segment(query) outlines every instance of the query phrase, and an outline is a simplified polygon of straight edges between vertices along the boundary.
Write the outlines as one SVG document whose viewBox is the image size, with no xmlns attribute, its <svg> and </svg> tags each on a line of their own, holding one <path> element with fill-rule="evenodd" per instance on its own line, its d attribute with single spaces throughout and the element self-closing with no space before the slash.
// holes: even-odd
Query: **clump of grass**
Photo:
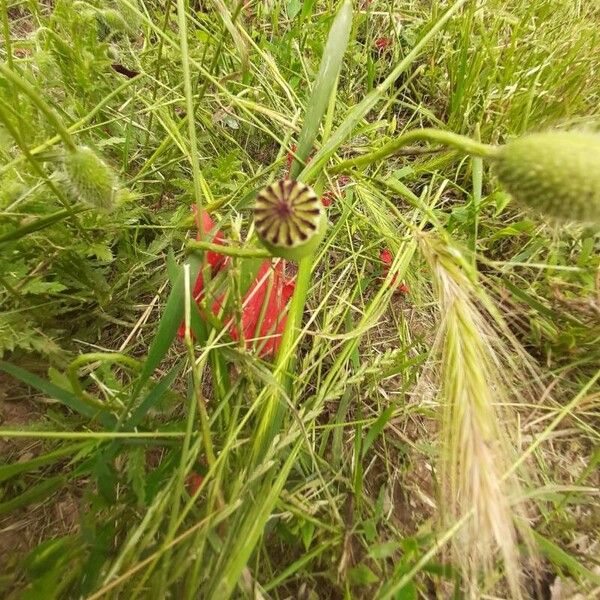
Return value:
<svg viewBox="0 0 600 600">
<path fill-rule="evenodd" d="M 595 585 L 593 545 L 576 553 L 569 549 L 585 535 L 596 498 L 594 489 L 597 387 L 597 237 L 574 238 L 566 227 L 553 239 L 544 225 L 523 215 L 483 167 L 500 142 L 530 129 L 574 127 L 598 114 L 597 28 L 587 10 L 554 0 L 498 2 L 415 3 L 368 2 L 138 2 L 133 0 L 27 1 L 4 9 L 0 101 L 2 243 L 0 344 L 9 362 L 0 364 L 9 400 L 41 402 L 43 419 L 4 420 L 0 432 L 14 447 L 0 471 L 0 532 L 25 515 L 41 544 L 27 557 L 13 552 L 0 586 L 62 597 L 318 597 L 377 598 L 449 596 L 456 566 L 463 566 L 462 590 L 484 594 L 501 560 L 516 596 L 526 579 L 519 576 L 520 509 L 512 503 L 520 492 L 511 468 L 531 457 L 540 480 L 564 483 L 565 488 L 524 490 L 541 507 L 534 538 L 548 560 L 548 574 L 576 577 L 583 593 Z M 315 255 L 302 259 L 282 353 L 273 365 L 228 336 L 221 317 L 212 316 L 212 299 L 226 298 L 223 313 L 239 317 L 243 294 L 268 252 L 257 246 L 250 208 L 261 188 L 281 178 L 285 153 L 298 144 L 290 175 L 320 192 L 339 189 L 326 212 L 329 228 Z M 64 195 L 55 178 L 53 157 L 77 150 L 82 142 L 111 158 L 137 199 L 106 216 Z M 502 396 L 518 388 L 498 312 L 510 307 L 512 329 L 542 363 L 549 383 L 579 395 L 563 407 L 548 399 L 519 408 L 524 434 L 535 436 L 550 418 L 544 433 L 512 464 L 511 415 Z M 435 510 L 428 469 L 437 454 L 436 427 L 414 427 L 430 420 L 431 406 L 420 401 L 414 387 L 425 363 L 441 358 L 440 398 L 449 400 L 444 425 L 445 532 L 429 520 Z M 418 142 L 438 143 L 470 135 L 468 153 L 484 158 L 458 160 L 455 153 L 417 145 L 362 174 L 336 179 L 338 159 L 362 160 L 383 143 L 445 122 L 449 130 Z M 473 263 L 486 269 L 499 295 L 490 300 L 449 242 L 420 241 L 432 265 L 444 318 L 437 345 L 433 345 L 431 277 L 419 267 L 418 232 L 433 226 L 444 240 L 457 239 L 473 251 Z M 80 495 L 78 529 L 66 535 L 35 522 L 35 512 L 55 515 L 60 493 Z M 223 247 L 204 239 L 187 243 L 191 203 L 211 214 L 230 245 Z M 230 255 L 230 268 L 213 275 L 198 251 L 220 251 Z M 344 53 L 338 36 L 325 52 L 336 9 L 345 5 Z M 439 553 L 458 531 L 455 562 L 442 564 Z M 202 274 L 205 296 L 198 312 L 189 287 Z M 30 459 L 17 443 L 28 436 L 44 447 Z M 176 338 L 181 321 L 187 322 L 187 347 Z M 29 386 L 21 398 L 13 378 Z M 382 248 L 396 258 L 382 266 Z M 479 454 L 461 451 L 467 441 Z M 321 55 L 329 56 L 314 78 Z"/>
<path fill-rule="evenodd" d="M 462 570 L 465 583 L 472 597 L 478 597 L 482 577 L 488 585 L 500 557 L 504 567 L 504 574 L 513 598 L 522 598 L 522 580 L 518 545 L 520 535 L 530 542 L 522 507 L 514 504 L 522 495 L 517 477 L 510 476 L 515 438 L 511 430 L 516 420 L 504 403 L 515 391 L 510 375 L 513 349 L 507 346 L 490 322 L 490 315 L 480 308 L 477 298 L 483 293 L 466 273 L 469 267 L 456 252 L 452 252 L 442 243 L 422 235 L 422 248 L 430 266 L 442 320 L 434 349 L 440 357 L 440 396 L 443 407 L 442 430 L 442 483 L 441 516 L 449 524 L 465 521 L 459 533 L 453 540 L 453 557 Z"/>
</svg>

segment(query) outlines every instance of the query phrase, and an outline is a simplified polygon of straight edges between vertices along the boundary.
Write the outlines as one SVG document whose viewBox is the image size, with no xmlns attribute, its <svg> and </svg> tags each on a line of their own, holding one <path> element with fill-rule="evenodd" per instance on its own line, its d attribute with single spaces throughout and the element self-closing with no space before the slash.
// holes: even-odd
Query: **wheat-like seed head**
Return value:
<svg viewBox="0 0 600 600">
<path fill-rule="evenodd" d="M 512 367 L 512 355 L 520 349 L 508 347 L 500 332 L 490 324 L 498 318 L 487 313 L 484 307 L 488 305 L 486 294 L 466 272 L 466 267 L 452 248 L 429 236 L 422 236 L 422 248 L 431 268 L 441 315 L 441 322 L 435 349 L 440 359 L 440 396 L 443 407 L 442 430 L 442 486 L 441 511 L 448 527 L 464 518 L 466 522 L 453 540 L 453 555 L 463 572 L 470 598 L 480 597 L 479 583 L 482 575 L 489 583 L 499 558 L 502 563 L 511 598 L 522 598 L 522 581 L 518 543 L 520 537 L 530 548 L 531 542 L 523 507 L 515 503 L 522 495 L 518 478 L 510 472 L 514 458 L 513 437 L 510 430 L 513 415 L 505 402 L 513 391 L 509 374 Z"/>
</svg>

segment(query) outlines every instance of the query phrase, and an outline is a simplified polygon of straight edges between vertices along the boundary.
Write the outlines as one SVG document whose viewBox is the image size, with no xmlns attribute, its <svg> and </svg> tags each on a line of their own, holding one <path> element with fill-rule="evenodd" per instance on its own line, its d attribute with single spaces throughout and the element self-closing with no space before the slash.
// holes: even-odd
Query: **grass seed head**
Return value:
<svg viewBox="0 0 600 600">
<path fill-rule="evenodd" d="M 325 231 L 326 221 L 321 201 L 311 187 L 298 181 L 283 179 L 268 186 L 258 194 L 254 208 L 256 230 L 263 244 L 273 255 L 292 260 L 298 260 L 308 255 L 315 250 L 322 238 Z"/>
<path fill-rule="evenodd" d="M 112 207 L 117 186 L 114 172 L 92 149 L 86 146 L 79 146 L 75 152 L 69 153 L 64 158 L 64 169 L 73 192 L 79 199 L 97 208 L 108 209 Z"/>
<path fill-rule="evenodd" d="M 526 136 L 516 139 L 499 149 L 495 166 L 496 173 L 500 181 L 516 200 L 537 211 L 562 221 L 577 221 L 587 223 L 600 223 L 600 135 L 580 132 L 546 132 Z"/>
<path fill-rule="evenodd" d="M 460 566 L 470 597 L 480 597 L 480 584 L 494 588 L 498 559 L 503 563 L 503 570 L 510 597 L 516 599 L 522 598 L 522 575 L 518 543 L 520 538 L 531 548 L 525 506 L 514 501 L 523 496 L 517 475 L 511 473 L 514 443 L 512 428 L 516 420 L 507 400 L 513 395 L 511 358 L 519 349 L 508 344 L 492 324 L 494 317 L 484 309 L 488 301 L 484 292 L 468 274 L 454 249 L 429 236 L 422 236 L 422 248 L 431 268 L 442 319 L 435 348 L 440 359 L 440 397 L 443 407 L 442 430 L 442 485 L 441 512 L 447 527 L 466 518 L 461 530 L 453 539 L 452 549 L 455 561 Z"/>
</svg>

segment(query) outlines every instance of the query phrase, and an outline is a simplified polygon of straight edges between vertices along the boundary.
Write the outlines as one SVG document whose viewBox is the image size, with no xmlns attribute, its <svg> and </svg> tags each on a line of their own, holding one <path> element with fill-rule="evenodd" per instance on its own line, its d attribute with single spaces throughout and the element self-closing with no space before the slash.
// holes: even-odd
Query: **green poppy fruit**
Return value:
<svg viewBox="0 0 600 600">
<path fill-rule="evenodd" d="M 86 146 L 79 146 L 75 151 L 67 154 L 63 160 L 64 169 L 74 194 L 79 199 L 97 208 L 108 209 L 112 207 L 117 186 L 115 176 L 111 168 L 90 148 Z"/>
<path fill-rule="evenodd" d="M 262 243 L 273 255 L 297 261 L 315 251 L 324 235 L 327 221 L 321 201 L 311 187 L 298 181 L 284 179 L 270 185 L 259 193 L 256 200 L 254 211 L 256 230 Z"/>
<path fill-rule="evenodd" d="M 500 182 L 517 201 L 539 212 L 562 221 L 577 221 L 585 223 L 600 223 L 600 135 L 580 132 L 561 132 L 557 131 L 528 135 L 517 139 L 498 149 L 495 155 L 495 171 Z"/>
</svg>

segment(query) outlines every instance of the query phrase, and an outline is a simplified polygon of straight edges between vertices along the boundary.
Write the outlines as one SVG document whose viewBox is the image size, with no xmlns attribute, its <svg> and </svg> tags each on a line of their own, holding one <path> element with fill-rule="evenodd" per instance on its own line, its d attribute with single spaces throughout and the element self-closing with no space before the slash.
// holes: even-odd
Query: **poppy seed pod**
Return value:
<svg viewBox="0 0 600 600">
<path fill-rule="evenodd" d="M 316 249 L 326 230 L 326 219 L 321 202 L 310 186 L 297 181 L 284 179 L 272 184 L 260 192 L 257 197 L 254 210 L 256 230 L 262 243 L 273 255 L 292 260 L 298 260 L 308 255 Z"/>
<path fill-rule="evenodd" d="M 495 155 L 495 171 L 500 182 L 517 201 L 539 212 L 563 221 L 573 220 L 588 223 L 600 223 L 600 135 L 580 132 L 548 132 L 528 135 L 514 140 L 499 149 Z"/>
<path fill-rule="evenodd" d="M 111 209 L 116 189 L 116 178 L 111 168 L 90 148 L 86 146 L 79 146 L 75 151 L 67 154 L 63 160 L 64 169 L 73 192 L 79 199 L 98 208 Z"/>
</svg>

